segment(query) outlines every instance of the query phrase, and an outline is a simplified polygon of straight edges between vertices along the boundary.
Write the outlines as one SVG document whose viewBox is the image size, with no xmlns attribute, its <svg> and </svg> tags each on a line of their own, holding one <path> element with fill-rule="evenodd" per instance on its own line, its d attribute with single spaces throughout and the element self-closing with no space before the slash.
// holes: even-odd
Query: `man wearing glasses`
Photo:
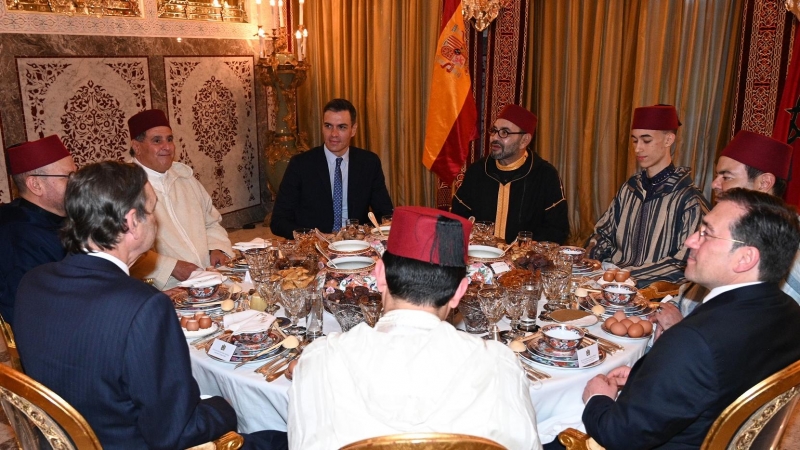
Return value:
<svg viewBox="0 0 800 450">
<path fill-rule="evenodd" d="M 713 193 L 718 197 L 728 190 L 738 187 L 763 192 L 782 199 L 786 190 L 792 158 L 792 147 L 786 143 L 742 129 L 723 151 L 716 165 L 716 175 L 712 184 Z M 708 293 L 708 289 L 698 283 L 689 283 L 681 287 L 681 293 L 676 300 L 664 303 L 653 319 L 659 325 L 658 329 L 663 330 L 672 326 L 694 310 Z M 796 257 L 788 276 L 781 284 L 781 289 L 800 304 L 800 258 Z"/>
<path fill-rule="evenodd" d="M 13 325 L 14 304 L 18 285 L 23 275 L 31 269 L 42 264 L 61 260 L 66 255 L 57 233 L 65 217 L 64 198 L 68 178 L 76 169 L 72 156 L 57 135 L 7 148 L 8 167 L 19 196 L 8 204 L 0 206 L 0 261 L 0 313 L 5 320 Z"/>
<path fill-rule="evenodd" d="M 800 228 L 796 212 L 775 196 L 753 190 L 735 188 L 722 194 L 713 210 L 705 216 L 699 229 L 688 237 L 685 244 L 689 251 L 685 273 L 688 279 L 709 289 L 709 293 L 691 315 L 664 332 L 649 352 L 632 367 L 623 366 L 589 380 L 583 394 L 586 405 L 582 418 L 588 434 L 607 449 L 660 448 L 699 448 L 712 424 L 724 409 L 743 393 L 764 379 L 800 359 L 800 345 L 794 332 L 800 325 L 800 306 L 779 288 L 790 268 L 800 240 Z"/>
<path fill-rule="evenodd" d="M 657 105 L 636 108 L 633 115 L 631 135 L 637 162 L 642 170 L 631 177 L 623 184 L 607 210 L 596 224 L 594 233 L 587 242 L 587 256 L 616 266 L 630 269 L 640 288 L 657 281 L 680 283 L 684 281 L 684 269 L 688 252 L 683 246 L 684 242 L 696 228 L 701 218 L 709 209 L 708 203 L 699 190 L 693 184 L 690 167 L 675 167 L 672 163 L 672 153 L 677 131 L 680 124 L 675 107 L 670 105 Z"/>
<path fill-rule="evenodd" d="M 452 202 L 452 212 L 463 217 L 473 216 L 480 221 L 491 221 L 495 223 L 495 236 L 509 243 L 517 237 L 519 231 L 532 231 L 534 240 L 555 242 L 563 244 L 569 236 L 569 226 L 567 204 L 558 172 L 554 167 L 529 148 L 537 125 L 537 116 L 518 105 L 507 105 L 499 114 L 490 130 L 491 154 L 472 164 L 467 170 L 462 184 L 454 196 Z"/>
</svg>

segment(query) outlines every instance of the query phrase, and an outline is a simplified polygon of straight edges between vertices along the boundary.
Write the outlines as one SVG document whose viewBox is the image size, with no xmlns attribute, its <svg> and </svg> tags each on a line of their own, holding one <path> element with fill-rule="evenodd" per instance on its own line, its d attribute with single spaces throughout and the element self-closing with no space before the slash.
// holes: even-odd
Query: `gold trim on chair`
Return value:
<svg viewBox="0 0 800 450">
<path fill-rule="evenodd" d="M 504 446 L 485 438 L 461 434 L 439 433 L 409 433 L 384 436 L 366 439 L 346 445 L 340 450 L 360 450 L 364 449 L 377 450 L 491 450 L 505 450 Z"/>
<path fill-rule="evenodd" d="M 22 368 L 16 344 L 11 326 L 3 318 L 0 314 L 0 334 L 5 344 L 7 352 L 10 358 L 11 367 L 18 371 L 22 371 Z"/>
<path fill-rule="evenodd" d="M 769 377 L 747 391 L 723 411 L 711 427 L 700 450 L 720 450 L 729 448 L 742 449 L 747 449 L 771 418 L 800 393 L 800 360 Z"/>
</svg>

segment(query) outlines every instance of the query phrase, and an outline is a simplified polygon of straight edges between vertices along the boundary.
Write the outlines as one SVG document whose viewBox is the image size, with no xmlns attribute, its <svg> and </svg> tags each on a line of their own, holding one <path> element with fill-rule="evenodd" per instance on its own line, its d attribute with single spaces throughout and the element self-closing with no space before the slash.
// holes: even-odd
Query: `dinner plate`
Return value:
<svg viewBox="0 0 800 450">
<path fill-rule="evenodd" d="M 496 259 L 500 258 L 504 255 L 503 251 L 498 248 L 489 246 L 481 245 L 469 245 L 468 250 L 468 256 L 477 260 L 483 260 Z"/>
<path fill-rule="evenodd" d="M 182 330 L 184 335 L 186 339 L 198 338 L 206 336 L 215 332 L 219 328 L 217 324 L 212 322 L 212 326 L 206 329 L 201 329 L 194 331 L 188 331 L 183 327 Z"/>
<path fill-rule="evenodd" d="M 519 357 L 526 362 L 556 369 L 577 370 L 595 367 L 603 363 L 606 358 L 606 352 L 599 348 L 598 347 L 599 359 L 593 363 L 583 367 L 579 367 L 577 360 L 571 361 L 555 361 L 544 358 L 529 352 L 518 353 Z"/>
<path fill-rule="evenodd" d="M 245 356 L 240 356 L 241 354 L 234 353 L 230 361 L 225 361 L 210 354 L 207 355 L 211 358 L 224 363 L 236 364 L 252 357 L 252 353 L 247 352 Z M 270 358 L 279 353 L 283 350 L 283 347 L 279 346 L 269 352 L 249 362 L 254 362 L 263 361 Z M 274 344 L 279 342 L 280 338 L 274 333 L 270 332 L 270 340 L 265 342 L 263 348 L 265 349 Z M 237 350 L 241 347 L 237 345 Z M 258 350 L 254 353 L 257 354 Z"/>
<path fill-rule="evenodd" d="M 619 336 L 611 332 L 605 325 L 605 323 L 604 322 L 601 326 L 601 330 L 610 336 L 614 338 L 618 338 L 624 340 L 629 340 L 633 341 L 647 339 L 651 338 L 652 332 L 641 337 L 635 338 L 631 337 L 627 335 L 623 336 Z"/>
<path fill-rule="evenodd" d="M 354 255 L 362 254 L 368 252 L 371 248 L 368 242 L 361 240 L 344 240 L 342 241 L 332 242 L 328 244 L 328 249 L 329 251 L 337 254 Z"/>
</svg>

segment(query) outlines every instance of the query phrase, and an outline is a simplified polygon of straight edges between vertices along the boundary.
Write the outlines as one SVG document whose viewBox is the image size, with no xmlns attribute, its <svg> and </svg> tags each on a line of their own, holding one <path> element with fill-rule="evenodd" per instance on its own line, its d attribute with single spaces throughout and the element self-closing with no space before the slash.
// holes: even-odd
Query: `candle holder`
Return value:
<svg viewBox="0 0 800 450">
<path fill-rule="evenodd" d="M 281 28 L 280 33 L 273 29 L 273 35 L 268 38 L 272 41 L 272 47 L 267 55 L 259 60 L 257 71 L 259 81 L 264 85 L 272 88 L 269 94 L 272 104 L 277 108 L 275 129 L 269 131 L 264 151 L 266 158 L 266 175 L 268 186 L 274 200 L 290 158 L 299 153 L 309 149 L 306 133 L 297 131 L 297 88 L 305 82 L 310 65 L 304 61 L 299 61 L 295 54 L 288 51 L 285 29 Z"/>
</svg>

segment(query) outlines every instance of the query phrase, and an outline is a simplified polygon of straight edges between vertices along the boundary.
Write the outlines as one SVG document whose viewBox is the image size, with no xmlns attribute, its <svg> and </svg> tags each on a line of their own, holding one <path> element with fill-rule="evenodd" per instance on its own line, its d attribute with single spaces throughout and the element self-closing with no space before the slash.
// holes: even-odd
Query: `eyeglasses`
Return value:
<svg viewBox="0 0 800 450">
<path fill-rule="evenodd" d="M 48 177 L 65 178 L 69 179 L 73 176 L 74 172 L 71 172 L 67 174 L 35 174 L 31 176 L 44 177 Z"/>
<path fill-rule="evenodd" d="M 700 225 L 696 232 L 698 233 L 701 239 L 709 238 L 728 241 L 745 245 L 749 245 L 745 242 L 740 240 L 733 239 L 714 236 L 707 231 L 704 226 Z"/>
<path fill-rule="evenodd" d="M 506 138 L 510 135 L 514 135 L 527 134 L 527 132 L 526 131 L 514 132 L 511 131 L 506 128 L 497 129 L 496 127 L 492 127 L 489 131 L 490 136 L 494 134 L 497 134 L 501 139 L 505 139 Z"/>
</svg>

